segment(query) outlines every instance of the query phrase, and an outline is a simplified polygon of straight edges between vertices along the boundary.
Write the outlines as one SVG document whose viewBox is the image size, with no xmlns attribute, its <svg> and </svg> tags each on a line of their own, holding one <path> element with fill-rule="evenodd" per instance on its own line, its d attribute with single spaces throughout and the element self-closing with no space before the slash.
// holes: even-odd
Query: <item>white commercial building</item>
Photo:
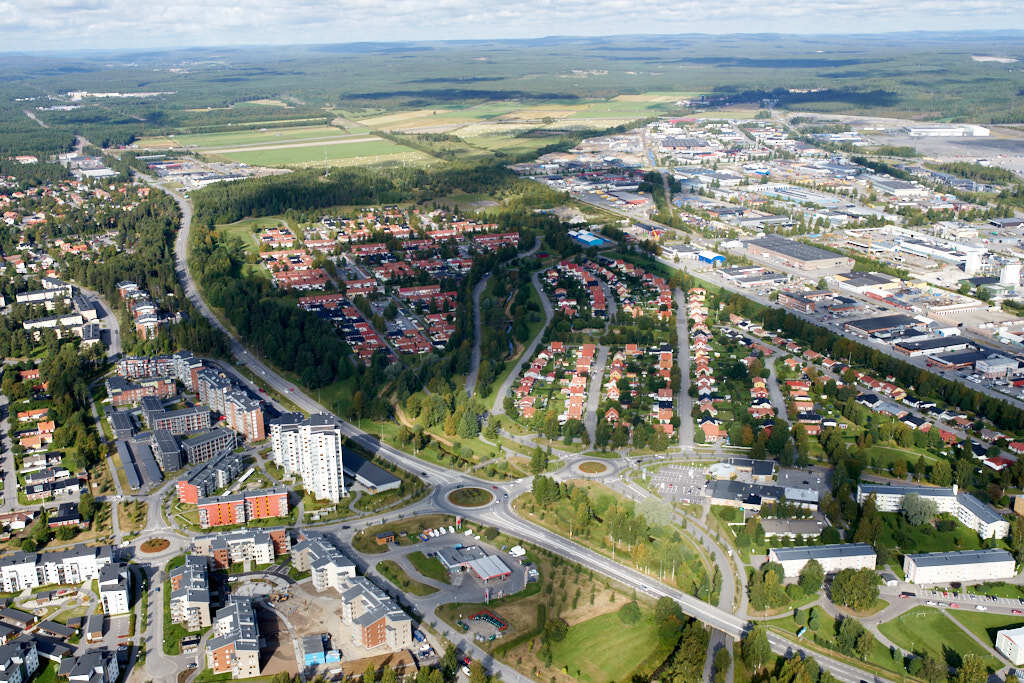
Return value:
<svg viewBox="0 0 1024 683">
<path fill-rule="evenodd" d="M 1024 664 L 1024 627 L 1000 630 L 997 634 L 996 645 L 996 649 L 1008 659 L 1012 665 L 1017 666 Z"/>
<path fill-rule="evenodd" d="M 835 573 L 847 568 L 858 569 L 875 569 L 877 556 L 873 548 L 867 543 L 853 543 L 816 546 L 769 548 L 769 561 L 776 562 L 782 565 L 785 577 L 796 577 L 807 563 L 813 559 L 820 563 L 827 574 Z"/>
<path fill-rule="evenodd" d="M 112 550 L 110 546 L 88 547 L 82 543 L 68 550 L 40 553 L 28 553 L 21 551 L 0 558 L 0 583 L 4 592 L 18 592 L 24 589 L 53 584 L 78 584 L 95 579 L 99 579 L 101 569 L 112 562 Z"/>
<path fill-rule="evenodd" d="M 328 500 L 337 504 L 347 494 L 344 481 L 344 467 L 340 428 L 332 416 L 325 414 L 315 414 L 306 419 L 300 414 L 288 413 L 270 422 L 274 462 L 288 473 L 296 473 L 302 478 L 304 489 L 319 500 Z"/>
<path fill-rule="evenodd" d="M 1010 579 L 1016 575 L 1016 566 L 1014 558 L 1008 551 L 999 549 L 916 554 L 906 554 L 904 561 L 904 573 L 908 582 L 917 584 L 930 585 L 956 582 L 963 583 L 974 583 Z"/>
<path fill-rule="evenodd" d="M 861 483 L 858 487 L 857 501 L 862 506 L 869 496 L 874 496 L 877 509 L 882 512 L 897 512 L 901 510 L 904 497 L 912 494 L 935 503 L 938 513 L 946 513 L 956 517 L 960 522 L 978 533 L 981 538 L 1005 538 L 1009 533 L 1009 523 L 993 509 L 970 494 L 959 492 L 957 484 L 950 487 L 906 486 L 902 485 L 894 486 Z"/>
</svg>

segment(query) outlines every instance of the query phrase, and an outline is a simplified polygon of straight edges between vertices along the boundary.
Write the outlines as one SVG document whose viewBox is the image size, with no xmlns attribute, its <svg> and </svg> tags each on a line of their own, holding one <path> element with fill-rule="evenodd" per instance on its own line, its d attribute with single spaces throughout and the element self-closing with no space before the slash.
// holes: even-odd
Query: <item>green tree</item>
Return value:
<svg viewBox="0 0 1024 683">
<path fill-rule="evenodd" d="M 756 623 L 753 628 L 745 634 L 741 642 L 741 655 L 746 667 L 752 671 L 759 671 L 767 661 L 771 654 L 771 650 L 766 631 L 764 626 Z"/>
<path fill-rule="evenodd" d="M 961 666 L 957 671 L 953 678 L 954 683 L 985 683 L 989 680 L 987 667 L 981 657 L 973 653 L 969 653 L 963 656 Z"/>
<path fill-rule="evenodd" d="M 931 683 L 935 682 L 946 683 L 948 676 L 948 667 L 944 661 L 930 652 L 926 652 L 923 657 L 921 672 L 921 677 Z"/>
<path fill-rule="evenodd" d="M 530 470 L 535 475 L 539 474 L 545 471 L 548 465 L 548 460 L 544 451 L 539 447 L 535 447 L 531 455 L 530 464 Z"/>
<path fill-rule="evenodd" d="M 938 486 L 951 486 L 953 475 L 950 463 L 944 459 L 939 459 L 932 467 L 929 478 L 932 483 Z"/>
<path fill-rule="evenodd" d="M 618 611 L 618 617 L 624 624 L 631 625 L 637 623 L 640 619 L 642 615 L 638 604 L 633 600 L 620 607 Z"/>
<path fill-rule="evenodd" d="M 78 509 L 79 515 L 84 521 L 91 522 L 95 516 L 97 505 L 94 496 L 89 493 L 83 493 L 80 498 Z"/>
<path fill-rule="evenodd" d="M 565 639 L 569 628 L 566 620 L 557 617 L 547 619 L 545 623 L 541 637 L 545 642 L 560 642 Z"/>
<path fill-rule="evenodd" d="M 856 611 L 866 610 L 874 604 L 878 598 L 879 592 L 879 577 L 875 572 L 869 569 L 854 570 L 850 567 L 839 572 L 832 581 L 831 588 L 831 598 L 834 603 L 847 606 Z"/>
<path fill-rule="evenodd" d="M 917 494 L 910 494 L 903 497 L 902 505 L 902 511 L 909 523 L 915 526 L 920 526 L 931 523 L 934 519 L 938 512 L 936 503 L 932 499 L 924 498 Z"/>
<path fill-rule="evenodd" d="M 808 595 L 816 593 L 821 589 L 825 574 L 824 570 L 820 563 L 814 559 L 810 559 L 800 573 L 798 583 L 801 589 Z"/>
</svg>

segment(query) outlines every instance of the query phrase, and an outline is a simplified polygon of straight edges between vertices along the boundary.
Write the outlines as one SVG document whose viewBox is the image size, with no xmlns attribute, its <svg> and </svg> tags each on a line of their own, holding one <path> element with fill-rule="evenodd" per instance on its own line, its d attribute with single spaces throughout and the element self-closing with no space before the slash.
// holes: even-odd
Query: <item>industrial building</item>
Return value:
<svg viewBox="0 0 1024 683">
<path fill-rule="evenodd" d="M 945 584 L 956 582 L 963 583 L 975 583 L 1010 579 L 1016 575 L 1016 566 L 1014 558 L 1008 551 L 1000 549 L 976 550 L 917 554 L 909 554 L 905 556 L 903 569 L 907 582 L 924 585 Z"/>
<path fill-rule="evenodd" d="M 948 353 L 977 348 L 968 338 L 957 335 L 951 335 L 936 338 L 906 341 L 898 341 L 893 344 L 893 349 L 910 357 L 915 357 L 926 355 Z"/>
<path fill-rule="evenodd" d="M 923 324 L 915 318 L 901 314 L 894 314 L 849 321 L 844 326 L 846 330 L 864 335 L 881 336 Z"/>
<path fill-rule="evenodd" d="M 816 546 L 770 548 L 768 554 L 768 560 L 782 564 L 785 578 L 796 577 L 807 563 L 812 559 L 818 561 L 827 574 L 835 573 L 847 568 L 858 569 L 875 569 L 877 556 L 873 548 L 867 543 L 853 543 Z"/>
<path fill-rule="evenodd" d="M 813 246 L 775 235 L 769 235 L 745 242 L 746 253 L 751 257 L 767 261 L 785 268 L 803 273 L 836 270 L 850 271 L 854 265 L 853 259 Z"/>
</svg>

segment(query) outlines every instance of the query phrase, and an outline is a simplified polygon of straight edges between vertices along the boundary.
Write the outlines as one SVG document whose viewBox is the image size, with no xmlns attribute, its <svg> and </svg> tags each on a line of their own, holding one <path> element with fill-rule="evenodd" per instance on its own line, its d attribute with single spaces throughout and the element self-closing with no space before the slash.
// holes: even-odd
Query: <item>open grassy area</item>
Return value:
<svg viewBox="0 0 1024 683">
<path fill-rule="evenodd" d="M 571 626 L 564 640 L 552 645 L 552 666 L 565 669 L 580 680 L 601 683 L 629 680 L 638 663 L 642 662 L 658 648 L 658 639 L 655 625 L 648 618 L 631 625 L 624 624 L 615 613 L 608 613 Z"/>
<path fill-rule="evenodd" d="M 409 554 L 407 558 L 420 574 L 426 577 L 445 583 L 449 583 L 449 578 L 448 573 L 438 559 L 425 556 L 421 551 L 416 551 Z"/>
<path fill-rule="evenodd" d="M 387 545 L 378 545 L 375 537 L 377 533 L 388 532 L 395 534 L 395 543 L 399 545 L 410 545 L 419 542 L 417 535 L 425 529 L 443 526 L 455 525 L 455 517 L 448 515 L 425 515 L 374 526 L 362 530 L 353 537 L 352 545 L 359 552 L 366 554 L 374 554 L 386 552 Z"/>
<path fill-rule="evenodd" d="M 368 139 L 361 137 L 348 141 L 332 141 L 316 144 L 297 146 L 282 145 L 274 149 L 244 150 L 224 149 L 210 155 L 253 165 L 291 165 L 322 164 L 326 155 L 327 162 L 358 159 L 369 164 L 386 161 L 401 161 L 416 162 L 431 159 L 423 153 L 381 138 Z"/>
<path fill-rule="evenodd" d="M 963 656 L 969 653 L 977 654 L 990 667 L 995 670 L 1002 666 L 998 659 L 981 647 L 955 623 L 938 609 L 927 607 L 917 607 L 879 626 L 879 630 L 891 641 L 907 651 L 918 653 L 929 652 L 941 658 L 951 666 L 958 666 Z"/>
<path fill-rule="evenodd" d="M 1016 615 L 995 614 L 962 610 L 951 610 L 949 613 L 951 617 L 984 642 L 994 647 L 998 631 L 1009 628 L 1018 628 L 1024 626 L 1024 616 Z"/>
<path fill-rule="evenodd" d="M 191 148 L 200 151 L 211 149 L 259 145 L 271 145 L 304 142 L 327 139 L 343 139 L 351 136 L 344 131 L 332 126 L 319 125 L 317 126 L 299 126 L 283 128 L 259 129 L 217 133 L 162 136 L 141 139 L 137 143 L 138 147 L 174 146 Z"/>
<path fill-rule="evenodd" d="M 901 513 L 879 513 L 885 523 L 879 540 L 891 548 L 897 548 L 903 553 L 922 553 L 981 549 L 982 543 L 976 532 L 957 522 L 952 530 L 942 531 L 930 525 L 918 527 L 911 525 Z"/>
<path fill-rule="evenodd" d="M 392 560 L 385 560 L 378 563 L 376 566 L 377 571 L 401 591 L 419 596 L 429 595 L 435 593 L 438 589 L 426 584 L 413 580 L 405 571 L 402 567 Z"/>
<path fill-rule="evenodd" d="M 123 500 L 118 504 L 118 522 L 122 533 L 136 533 L 145 528 L 147 522 L 148 510 L 148 506 L 145 501 Z"/>
</svg>

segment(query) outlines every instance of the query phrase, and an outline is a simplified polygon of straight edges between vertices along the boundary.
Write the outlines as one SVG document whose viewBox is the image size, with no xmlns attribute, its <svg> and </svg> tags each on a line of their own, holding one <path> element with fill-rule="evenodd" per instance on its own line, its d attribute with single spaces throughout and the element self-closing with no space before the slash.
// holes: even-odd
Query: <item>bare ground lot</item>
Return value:
<svg viewBox="0 0 1024 683">
<path fill-rule="evenodd" d="M 293 675 L 297 673 L 297 664 L 292 640 L 287 631 L 274 614 L 261 608 L 258 613 L 260 635 L 265 639 L 265 648 L 261 650 L 261 675 L 274 675 L 280 673 L 288 673 Z"/>
</svg>

